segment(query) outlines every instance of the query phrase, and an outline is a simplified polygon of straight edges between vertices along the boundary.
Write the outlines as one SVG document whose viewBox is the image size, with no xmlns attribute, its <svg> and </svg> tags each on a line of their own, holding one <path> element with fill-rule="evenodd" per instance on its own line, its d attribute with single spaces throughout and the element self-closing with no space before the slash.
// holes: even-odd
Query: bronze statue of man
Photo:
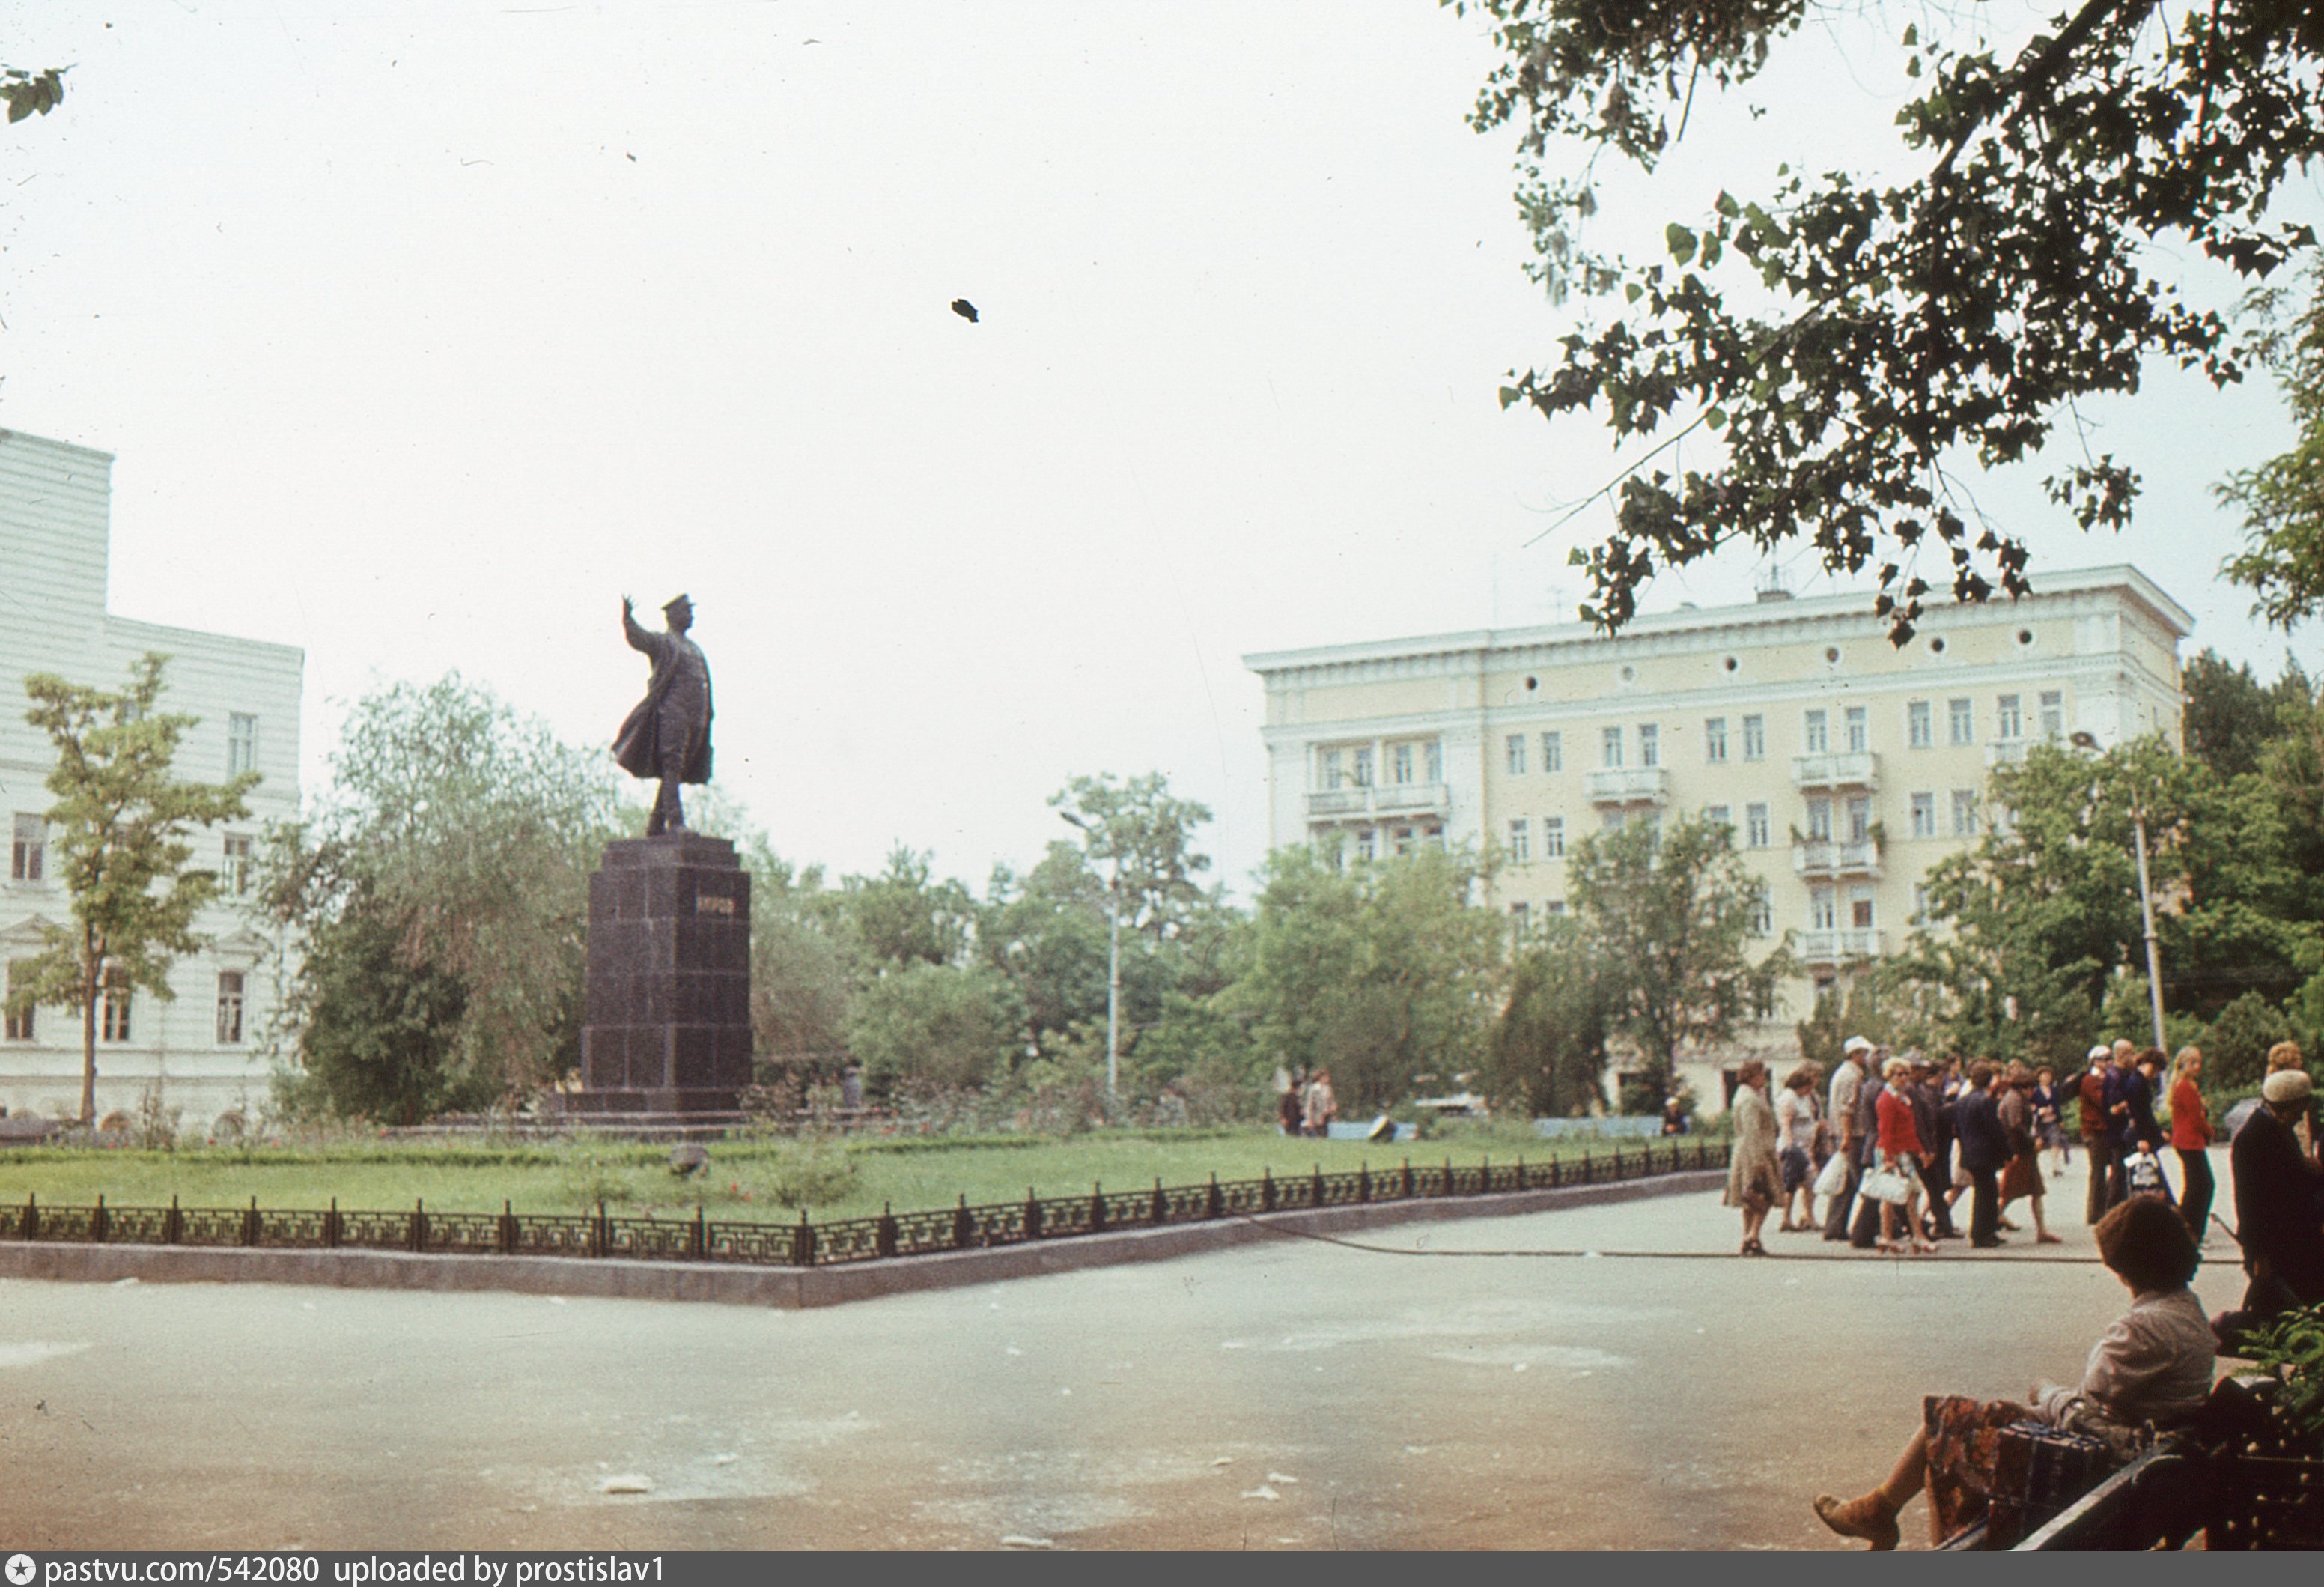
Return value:
<svg viewBox="0 0 2324 1587">
<path fill-rule="evenodd" d="M 635 621 L 632 599 L 622 597 L 622 623 L 628 644 L 652 659 L 647 696 L 623 722 L 613 752 L 619 764 L 634 778 L 660 780 L 646 835 L 687 830 L 679 792 L 682 783 L 706 784 L 712 773 L 712 694 L 706 659 L 687 635 L 694 614 L 689 598 L 683 594 L 664 605 L 667 632 L 647 631 Z"/>
</svg>

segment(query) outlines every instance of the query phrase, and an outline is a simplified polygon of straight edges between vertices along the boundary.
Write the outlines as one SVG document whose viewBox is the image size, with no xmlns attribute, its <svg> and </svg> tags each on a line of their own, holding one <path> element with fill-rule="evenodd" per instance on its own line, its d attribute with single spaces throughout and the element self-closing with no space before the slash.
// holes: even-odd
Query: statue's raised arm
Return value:
<svg viewBox="0 0 2324 1587">
<path fill-rule="evenodd" d="M 711 773 L 711 683 L 706 658 L 687 636 L 694 614 L 689 598 L 682 595 L 664 606 L 668 632 L 657 633 L 637 623 L 631 597 L 622 597 L 623 631 L 629 645 L 650 657 L 652 665 L 647 695 L 623 723 L 613 750 L 618 762 L 635 778 L 659 780 L 659 787 L 646 835 L 686 830 L 679 789 L 682 783 L 707 783 Z"/>
</svg>

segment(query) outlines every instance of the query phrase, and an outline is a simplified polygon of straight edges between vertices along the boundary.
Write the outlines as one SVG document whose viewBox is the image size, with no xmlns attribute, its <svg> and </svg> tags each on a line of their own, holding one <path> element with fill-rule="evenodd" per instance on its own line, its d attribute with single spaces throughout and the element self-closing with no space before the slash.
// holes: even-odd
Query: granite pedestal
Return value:
<svg viewBox="0 0 2324 1587">
<path fill-rule="evenodd" d="M 727 840 L 681 833 L 610 843 L 591 884 L 580 1090 L 564 1098 L 563 1112 L 588 1116 L 731 1112 L 752 1078 L 750 1008 L 750 880 Z"/>
</svg>

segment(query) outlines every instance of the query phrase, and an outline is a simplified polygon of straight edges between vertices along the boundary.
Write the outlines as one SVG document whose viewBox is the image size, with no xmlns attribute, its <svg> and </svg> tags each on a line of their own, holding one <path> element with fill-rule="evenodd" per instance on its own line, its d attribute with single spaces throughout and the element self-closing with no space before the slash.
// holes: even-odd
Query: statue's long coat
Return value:
<svg viewBox="0 0 2324 1587">
<path fill-rule="evenodd" d="M 624 617 L 627 642 L 652 659 L 648 694 L 622 723 L 613 751 L 617 762 L 634 778 L 651 780 L 661 777 L 664 744 L 683 743 L 686 756 L 680 781 L 689 784 L 707 783 L 712 772 L 711 705 L 708 669 L 700 650 L 683 634 L 654 632 Z M 688 659 L 700 669 L 703 685 L 698 718 L 672 701 L 672 687 Z"/>
</svg>

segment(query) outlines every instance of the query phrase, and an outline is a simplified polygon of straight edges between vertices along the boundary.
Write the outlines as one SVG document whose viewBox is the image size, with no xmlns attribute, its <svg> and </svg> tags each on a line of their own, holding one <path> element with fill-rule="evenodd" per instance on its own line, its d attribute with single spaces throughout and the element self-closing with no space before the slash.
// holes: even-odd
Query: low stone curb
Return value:
<svg viewBox="0 0 2324 1587">
<path fill-rule="evenodd" d="M 99 1283 L 121 1281 L 280 1283 L 448 1292 L 493 1290 L 621 1299 L 713 1302 L 796 1309 L 1198 1253 L 1271 1238 L 1270 1231 L 1334 1234 L 1399 1224 L 1560 1210 L 1719 1188 L 1727 1170 L 1684 1171 L 1614 1183 L 1439 1199 L 1421 1199 L 1225 1218 L 1183 1225 L 1137 1228 L 955 1252 L 887 1259 L 809 1269 L 610 1259 L 417 1254 L 387 1251 L 25 1242 L 0 1240 L 0 1278 Z"/>
</svg>

